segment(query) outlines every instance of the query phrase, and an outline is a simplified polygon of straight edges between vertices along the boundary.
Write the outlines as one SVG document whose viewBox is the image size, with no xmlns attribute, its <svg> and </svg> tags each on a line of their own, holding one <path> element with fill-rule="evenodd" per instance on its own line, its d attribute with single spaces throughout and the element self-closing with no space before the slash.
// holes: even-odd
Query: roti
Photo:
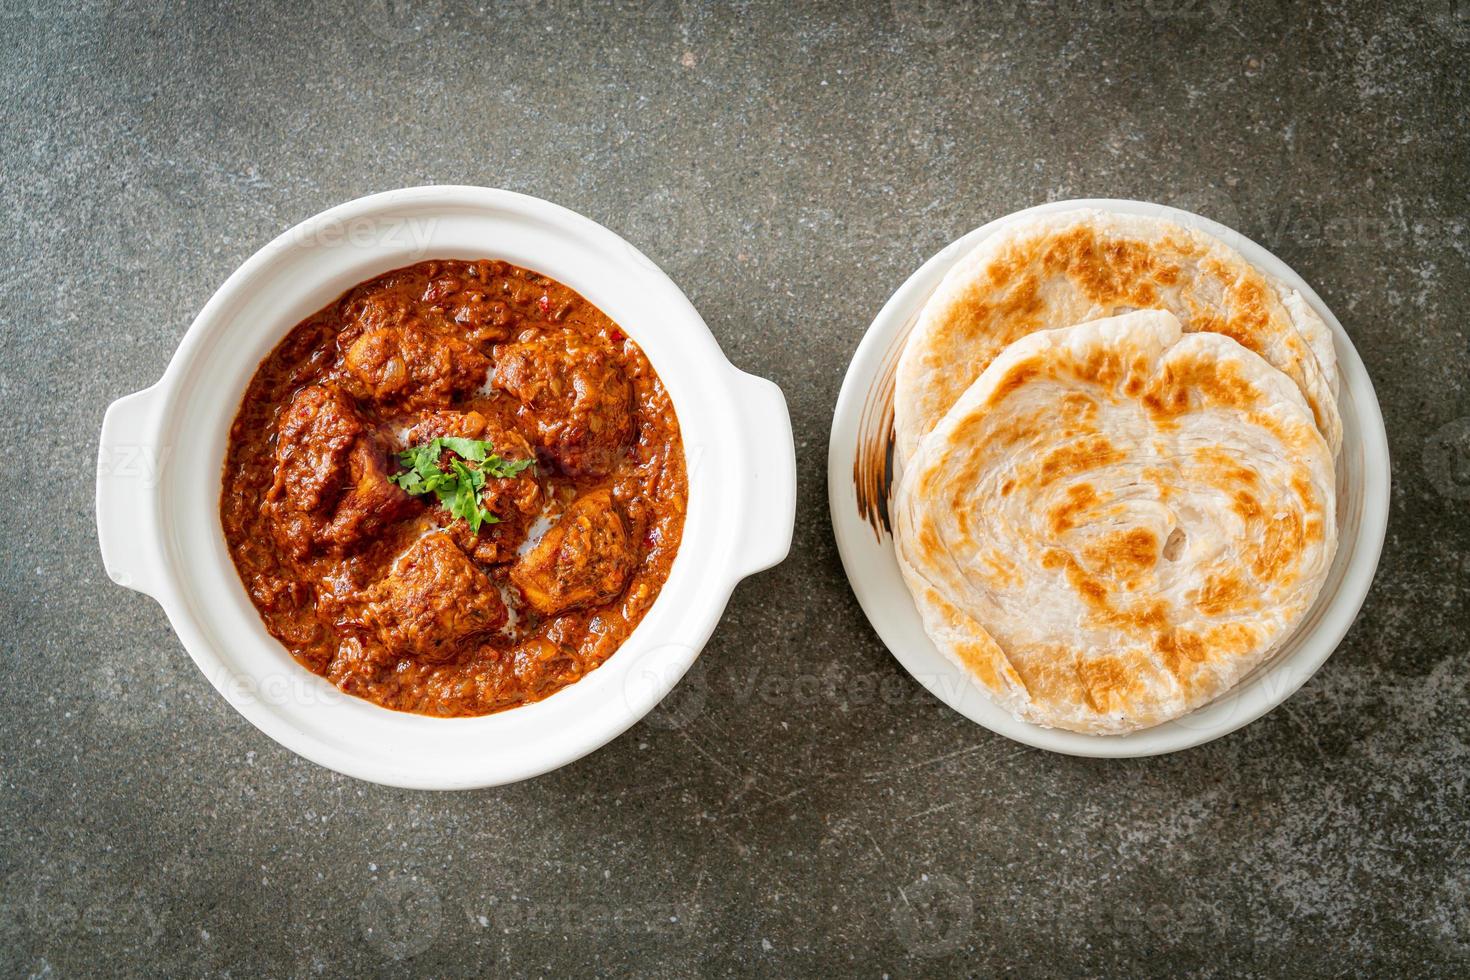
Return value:
<svg viewBox="0 0 1470 980">
<path fill-rule="evenodd" d="M 1334 456 L 1341 443 L 1341 424 L 1335 398 L 1337 372 L 1330 331 L 1301 296 L 1261 274 L 1237 252 L 1211 236 L 1164 219 L 1081 209 L 1034 218 L 992 235 L 954 266 L 925 306 L 900 359 L 895 382 L 895 422 L 898 458 L 907 464 L 922 439 L 999 353 L 1014 341 L 1038 330 L 1060 328 L 1137 309 L 1164 309 L 1175 315 L 1186 332 L 1215 332 L 1234 339 L 1289 376 L 1305 398 Z"/>
<path fill-rule="evenodd" d="M 994 358 L 917 446 L 895 497 L 898 560 L 931 639 L 995 701 L 1025 721 L 1086 733 L 1122 733 L 1166 722 L 1217 698 L 1278 649 L 1304 617 L 1325 581 L 1337 541 L 1333 455 L 1296 383 L 1266 360 L 1220 332 L 1187 333 L 1169 311 L 1145 310 L 1065 328 L 1028 334 Z"/>
</svg>

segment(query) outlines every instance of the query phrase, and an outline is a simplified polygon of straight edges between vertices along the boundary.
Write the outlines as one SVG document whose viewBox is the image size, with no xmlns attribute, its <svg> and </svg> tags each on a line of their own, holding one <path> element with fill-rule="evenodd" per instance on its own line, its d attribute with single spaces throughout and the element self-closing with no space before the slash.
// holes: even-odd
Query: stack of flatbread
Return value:
<svg viewBox="0 0 1470 980">
<path fill-rule="evenodd" d="M 1161 724 L 1216 699 L 1276 651 L 1305 616 L 1326 579 L 1337 541 L 1334 462 L 1342 438 L 1331 332 L 1298 293 L 1269 278 L 1218 239 L 1163 219 L 1079 210 L 1028 220 L 989 237 L 953 268 L 924 309 L 899 363 L 894 403 L 900 480 L 894 509 L 899 562 L 930 637 L 993 701 L 1030 723 L 1094 734 L 1117 734 Z"/>
</svg>

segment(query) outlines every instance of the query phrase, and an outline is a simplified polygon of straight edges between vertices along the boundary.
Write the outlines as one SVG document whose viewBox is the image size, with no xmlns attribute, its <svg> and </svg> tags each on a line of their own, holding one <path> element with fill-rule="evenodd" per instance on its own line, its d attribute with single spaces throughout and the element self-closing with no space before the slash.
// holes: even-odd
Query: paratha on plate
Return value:
<svg viewBox="0 0 1470 980">
<path fill-rule="evenodd" d="M 1262 275 L 1238 253 L 1210 235 L 1161 218 L 1079 209 L 1026 220 L 988 237 L 953 267 L 924 308 L 899 362 L 895 385 L 895 420 L 898 458 L 907 463 L 923 438 L 994 358 L 1012 342 L 1037 330 L 1058 328 L 1139 309 L 1165 309 L 1178 317 L 1187 332 L 1211 331 L 1231 337 L 1288 375 L 1305 397 L 1335 457 L 1342 438 L 1336 400 L 1336 363 L 1330 332 L 1301 296 Z"/>
<path fill-rule="evenodd" d="M 897 556 L 930 638 L 994 700 L 1025 721 L 1087 733 L 1120 733 L 1168 722 L 1218 697 L 1274 652 L 1304 617 L 1325 581 L 1337 540 L 1333 457 L 1292 379 L 1222 333 L 1186 333 L 1169 312 L 1146 310 L 1024 337 L 996 357 L 920 444 L 903 478 L 895 503 Z"/>
</svg>

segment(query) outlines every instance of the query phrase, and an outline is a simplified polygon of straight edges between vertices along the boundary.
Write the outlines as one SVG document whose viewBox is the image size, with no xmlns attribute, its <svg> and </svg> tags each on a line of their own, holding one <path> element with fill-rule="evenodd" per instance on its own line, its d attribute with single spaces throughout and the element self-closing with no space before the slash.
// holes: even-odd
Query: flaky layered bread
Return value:
<svg viewBox="0 0 1470 980">
<path fill-rule="evenodd" d="M 1339 376 L 1337 362 L 1330 329 L 1300 293 L 1283 283 L 1273 280 L 1273 285 L 1294 325 L 1310 347 L 1326 381 L 1335 407 L 1339 391 Z"/>
<path fill-rule="evenodd" d="M 992 235 L 953 267 L 924 308 L 900 360 L 895 383 L 895 421 L 899 459 L 908 462 L 922 439 L 996 356 L 1012 342 L 1038 330 L 1059 328 L 1136 309 L 1165 309 L 1178 317 L 1187 332 L 1211 331 L 1231 337 L 1288 375 L 1306 398 L 1334 456 L 1342 438 L 1336 400 L 1336 362 L 1329 330 L 1298 294 L 1265 277 L 1235 251 L 1209 235 L 1163 219 L 1082 209 L 1034 218 Z"/>
<path fill-rule="evenodd" d="M 931 639 L 998 703 L 1026 721 L 1087 733 L 1121 733 L 1166 722 L 1216 698 L 1271 654 L 1303 618 L 1325 580 L 1337 539 L 1332 454 L 1300 392 L 1289 377 L 1222 333 L 1185 333 L 1172 313 L 1148 310 L 1023 337 L 994 359 L 918 446 L 897 493 L 895 538 L 901 567 Z"/>
</svg>

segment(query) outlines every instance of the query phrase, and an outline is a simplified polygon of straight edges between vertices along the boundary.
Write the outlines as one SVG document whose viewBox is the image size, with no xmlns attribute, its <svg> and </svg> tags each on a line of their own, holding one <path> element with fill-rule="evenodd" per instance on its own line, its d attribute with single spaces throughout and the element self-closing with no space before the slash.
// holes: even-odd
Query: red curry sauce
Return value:
<svg viewBox="0 0 1470 980">
<path fill-rule="evenodd" d="M 365 282 L 295 327 L 258 367 L 233 423 L 224 470 L 220 517 L 242 582 L 268 629 L 302 665 L 349 693 L 389 708 L 442 716 L 480 715 L 541 699 L 596 668 L 618 648 L 657 598 L 680 542 L 688 497 L 679 423 L 664 387 L 641 350 L 600 310 L 560 282 L 501 261 L 426 261 Z M 430 495 L 413 496 L 394 481 L 406 466 L 399 453 L 437 437 L 478 440 L 505 461 L 535 461 L 517 474 L 484 478 L 479 504 L 496 519 L 475 530 Z M 447 473 L 470 463 L 447 449 L 439 463 Z"/>
</svg>

